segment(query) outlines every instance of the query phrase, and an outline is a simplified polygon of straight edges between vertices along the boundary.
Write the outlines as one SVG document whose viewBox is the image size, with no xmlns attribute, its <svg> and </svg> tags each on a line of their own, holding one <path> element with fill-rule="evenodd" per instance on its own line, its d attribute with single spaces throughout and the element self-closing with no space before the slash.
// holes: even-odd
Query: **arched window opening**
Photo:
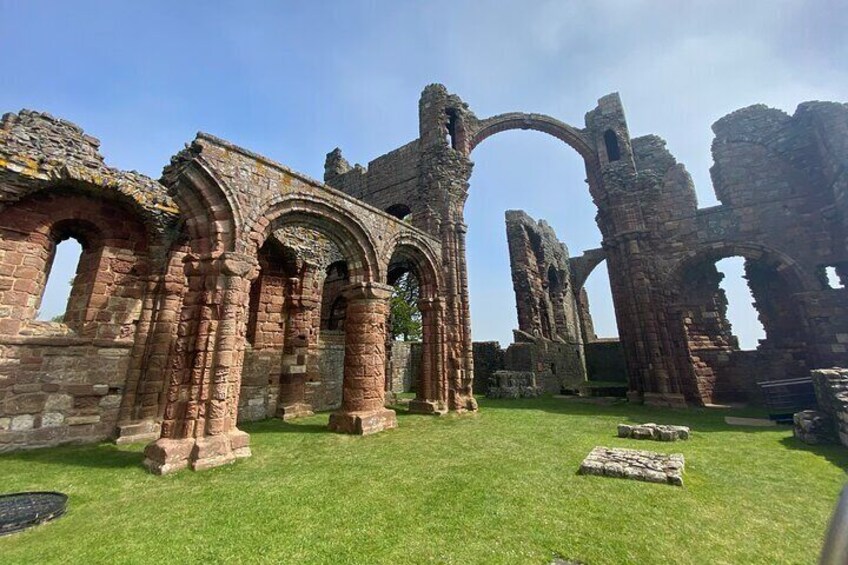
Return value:
<svg viewBox="0 0 848 565">
<path fill-rule="evenodd" d="M 73 237 L 69 237 L 56 245 L 52 262 L 48 269 L 47 278 L 36 319 L 42 321 L 64 322 L 76 276 L 83 250 L 81 243 Z"/>
<path fill-rule="evenodd" d="M 555 268 L 554 265 L 550 265 L 548 271 L 548 290 L 549 294 L 555 294 L 561 292 L 559 277 Z"/>
<path fill-rule="evenodd" d="M 581 328 L 585 343 L 607 339 L 617 339 L 619 334 L 612 297 L 611 283 L 605 259 L 593 269 L 582 287 L 576 293 L 576 297 Z"/>
<path fill-rule="evenodd" d="M 607 129 L 604 134 L 604 139 L 608 160 L 611 162 L 617 161 L 621 158 L 618 138 L 616 134 L 612 129 Z"/>
<path fill-rule="evenodd" d="M 387 208 L 385 212 L 399 219 L 404 221 L 408 220 L 411 213 L 409 206 L 402 204 L 396 204 Z"/>
<path fill-rule="evenodd" d="M 825 271 L 828 287 L 832 289 L 845 289 L 845 283 L 840 275 L 838 270 L 836 266 L 825 266 Z"/>
<path fill-rule="evenodd" d="M 446 129 L 447 133 L 446 140 L 452 149 L 457 149 L 457 129 L 458 117 L 455 109 L 451 108 L 446 110 L 447 118 L 447 125 Z"/>
<path fill-rule="evenodd" d="M 741 350 L 756 350 L 760 341 L 766 338 L 766 333 L 754 303 L 754 298 L 746 280 L 745 267 L 745 260 L 741 257 L 731 257 L 716 261 L 715 266 L 722 277 L 719 284 L 724 304 L 725 311 L 724 316 L 728 323 L 728 329 L 738 339 L 738 345 Z"/>
</svg>

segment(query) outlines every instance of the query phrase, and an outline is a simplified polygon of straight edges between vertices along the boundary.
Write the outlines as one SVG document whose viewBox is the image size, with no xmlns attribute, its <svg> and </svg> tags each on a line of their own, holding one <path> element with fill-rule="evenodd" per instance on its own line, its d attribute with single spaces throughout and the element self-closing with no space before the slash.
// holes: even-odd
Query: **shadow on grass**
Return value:
<svg viewBox="0 0 848 565">
<path fill-rule="evenodd" d="M 848 471 L 848 449 L 841 445 L 832 444 L 822 445 L 811 445 L 805 443 L 793 436 L 781 439 L 780 443 L 788 449 L 793 450 L 810 452 L 824 458 L 833 464 L 847 471 Z"/>
<path fill-rule="evenodd" d="M 618 417 L 621 423 L 638 424 L 651 422 L 661 424 L 690 426 L 695 433 L 727 432 L 754 433 L 782 431 L 791 432 L 791 426 L 754 427 L 729 425 L 724 420 L 724 416 L 755 417 L 764 417 L 763 411 L 755 408 L 708 408 L 694 407 L 683 409 L 661 408 L 629 403 L 620 399 L 606 402 L 600 399 L 566 398 L 546 397 L 508 400 L 502 399 L 484 399 L 480 402 L 481 410 L 492 408 L 499 409 L 534 410 L 579 417 Z M 615 434 L 615 429 L 610 432 Z"/>
<path fill-rule="evenodd" d="M 308 434 L 333 433 L 328 428 L 326 422 L 322 423 L 302 422 L 288 422 L 278 419 L 268 419 L 241 425 L 238 427 L 249 434 L 279 434 L 283 433 Z"/>
<path fill-rule="evenodd" d="M 337 434 L 328 428 L 329 415 L 332 412 L 328 411 L 290 421 L 284 421 L 276 418 L 272 418 L 240 424 L 238 428 L 250 434 Z M 399 425 L 402 426 L 404 421 L 421 418 L 433 418 L 437 416 L 410 413 L 404 405 L 394 405 L 387 408 L 395 410 Z"/>
<path fill-rule="evenodd" d="M 142 470 L 143 453 L 138 449 L 128 450 L 109 443 L 102 443 L 91 445 L 70 445 L 27 451 L 20 451 L 0 456 L 0 460 L 20 461 L 29 464 L 73 466 L 107 469 L 137 468 Z"/>
</svg>

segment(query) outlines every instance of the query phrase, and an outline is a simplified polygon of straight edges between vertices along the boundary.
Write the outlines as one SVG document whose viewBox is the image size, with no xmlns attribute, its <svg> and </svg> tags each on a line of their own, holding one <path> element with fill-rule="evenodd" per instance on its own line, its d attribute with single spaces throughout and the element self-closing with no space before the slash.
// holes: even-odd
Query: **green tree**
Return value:
<svg viewBox="0 0 848 565">
<path fill-rule="evenodd" d="M 391 301 L 391 330 L 394 340 L 415 341 L 422 339 L 422 328 L 421 313 L 417 305 L 420 294 L 418 279 L 410 272 L 406 272 L 398 278 L 394 285 L 394 289 Z"/>
</svg>

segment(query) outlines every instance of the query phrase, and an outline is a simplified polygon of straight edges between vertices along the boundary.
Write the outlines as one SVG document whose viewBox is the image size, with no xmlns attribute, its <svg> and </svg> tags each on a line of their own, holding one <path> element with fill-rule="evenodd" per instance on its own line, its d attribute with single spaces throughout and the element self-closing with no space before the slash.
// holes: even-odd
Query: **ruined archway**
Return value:
<svg viewBox="0 0 848 565">
<path fill-rule="evenodd" d="M 393 368 L 390 377 L 403 379 L 397 372 L 408 371 L 414 382 L 412 387 L 416 396 L 409 404 L 410 411 L 424 414 L 445 413 L 448 405 L 448 391 L 444 360 L 444 303 L 440 296 L 441 276 L 437 268 L 437 257 L 425 242 L 407 234 L 399 236 L 393 243 L 393 251 L 387 267 L 387 283 L 392 286 L 403 277 L 413 276 L 418 287 L 415 308 L 420 315 L 421 337 L 419 344 L 404 348 L 402 359 L 396 343 L 390 343 Z M 398 367 L 400 361 L 408 366 Z"/>
<path fill-rule="evenodd" d="M 598 155 L 585 131 L 569 125 L 547 115 L 514 112 L 497 115 L 480 120 L 467 126 L 469 131 L 467 147 L 468 156 L 483 141 L 494 134 L 510 130 L 533 130 L 547 134 L 565 143 L 576 151 L 584 159 L 587 177 L 592 195 L 596 198 L 600 196 L 602 183 Z"/>
<path fill-rule="evenodd" d="M 814 361 L 806 347 L 810 339 L 801 295 L 815 288 L 816 281 L 801 270 L 795 261 L 780 251 L 758 244 L 728 242 L 692 251 L 676 263 L 669 276 L 670 305 L 676 361 L 685 377 L 684 391 L 689 401 L 699 404 L 736 400 L 759 401 L 758 381 L 804 376 Z M 728 300 L 719 283 L 724 276 L 717 268 L 718 261 L 731 257 L 738 257 L 744 260 L 745 277 L 753 299 L 753 306 L 766 335 L 755 349 L 743 349 L 727 316 Z"/>
<path fill-rule="evenodd" d="M 516 169 L 548 169 L 533 163 L 564 163 L 555 177 L 534 178 L 532 170 L 524 172 L 526 179 L 509 176 L 509 187 L 526 180 L 526 185 L 507 194 L 506 201 L 533 210 L 532 188 L 564 183 L 562 194 L 550 187 L 547 204 L 536 198 L 535 209 L 550 210 L 539 222 L 527 217 L 523 220 L 513 216 L 527 216 L 521 212 L 511 210 L 506 213 L 507 237 L 514 295 L 499 310 L 508 310 L 510 303 L 515 304 L 518 316 L 517 332 L 511 330 L 504 356 L 504 370 L 535 372 L 537 385 L 545 390 L 558 393 L 586 379 L 586 364 L 578 295 L 580 289 L 574 285 L 568 258 L 569 253 L 546 221 L 575 216 L 578 209 L 591 231 L 584 229 L 580 233 L 565 231 L 561 234 L 581 239 L 580 247 L 597 247 L 601 242 L 602 235 L 591 227 L 597 212 L 600 187 L 592 180 L 587 194 L 580 169 L 580 160 L 587 175 L 594 179 L 598 170 L 597 155 L 583 132 L 546 116 L 523 114 L 507 114 L 483 120 L 477 132 L 472 125 L 471 149 L 497 133 L 514 130 L 530 130 L 548 135 L 534 137 L 549 145 L 534 144 L 531 134 L 512 136 L 516 154 L 519 143 L 533 148 L 533 154 L 523 154 L 516 164 Z M 480 242 L 469 241 L 478 248 L 469 252 L 469 277 L 474 295 L 470 297 L 474 324 L 479 325 L 477 294 L 480 290 L 477 271 L 481 266 Z M 568 202 L 573 216 L 553 208 L 560 208 L 558 196 L 571 201 L 573 192 L 578 192 L 579 203 Z M 477 181 L 473 175 L 469 179 L 469 203 L 474 203 Z M 478 212 L 469 211 L 469 230 L 474 230 Z M 524 231 L 512 229 L 511 222 L 525 222 Z M 560 141 L 575 150 L 576 156 L 566 149 L 565 156 Z M 485 375 L 480 375 L 477 384 L 485 387 Z M 490 208 L 494 198 L 487 191 L 487 203 Z M 487 359 L 480 343 L 478 357 Z M 584 233 L 596 234 L 591 240 Z"/>
</svg>

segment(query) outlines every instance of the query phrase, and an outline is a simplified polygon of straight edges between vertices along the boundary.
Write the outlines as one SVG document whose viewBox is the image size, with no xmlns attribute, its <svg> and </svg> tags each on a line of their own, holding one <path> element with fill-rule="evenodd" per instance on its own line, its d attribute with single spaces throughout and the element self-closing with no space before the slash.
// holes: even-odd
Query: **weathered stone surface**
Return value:
<svg viewBox="0 0 848 565">
<path fill-rule="evenodd" d="M 837 427 L 836 423 L 829 415 L 819 411 L 811 410 L 806 410 L 793 415 L 793 433 L 795 437 L 808 444 L 827 444 L 840 442 L 836 431 Z"/>
<path fill-rule="evenodd" d="M 599 447 L 594 448 L 581 464 L 579 471 L 582 474 L 606 476 L 683 486 L 683 475 L 685 463 L 683 454 L 673 454 L 669 455 L 652 452 L 619 448 Z"/>
<path fill-rule="evenodd" d="M 492 375 L 486 396 L 490 398 L 508 398 L 512 399 L 521 398 L 527 398 L 540 396 L 544 392 L 542 388 L 537 386 L 535 373 L 527 371 L 495 371 Z"/>
<path fill-rule="evenodd" d="M 811 375 L 820 411 L 804 411 L 794 415 L 794 428 L 796 437 L 808 443 L 819 443 L 838 442 L 848 448 L 848 369 L 837 367 L 832 368 L 812 370 Z"/>
<path fill-rule="evenodd" d="M 597 263 L 606 260 L 632 400 L 672 407 L 728 400 L 758 401 L 756 380 L 804 375 L 813 367 L 848 365 L 848 292 L 828 286 L 826 267 L 848 281 L 848 180 L 848 105 L 813 101 L 799 106 L 793 116 L 757 105 L 732 113 L 715 123 L 713 180 L 721 205 L 699 210 L 690 177 L 656 135 L 631 139 L 619 95 L 601 97 L 580 128 L 540 114 L 510 113 L 481 119 L 441 85 L 428 85 L 420 96 L 418 138 L 362 167 L 347 163 L 338 149 L 327 155 L 324 184 L 222 139 L 202 133 L 172 158 L 159 181 L 109 167 L 98 151 L 99 142 L 65 120 L 26 110 L 2 117 L 0 129 L 0 451 L 114 437 L 116 430 L 136 438 L 157 428 L 163 441 L 190 441 L 193 448 L 173 462 L 153 463 L 158 471 L 225 463 L 245 448 L 217 451 L 204 438 L 234 435 L 238 420 L 286 414 L 286 407 L 337 408 L 338 429 L 364 432 L 393 425 L 383 406 L 385 389 L 393 387 L 404 354 L 386 345 L 387 283 L 403 268 L 420 278 L 423 336 L 413 405 L 431 413 L 476 411 L 464 220 L 474 148 L 492 134 L 511 129 L 534 129 L 561 139 L 583 156 L 603 245 L 571 259 L 553 236 L 533 245 L 545 228 L 536 222 L 512 241 L 525 246 L 515 257 L 524 264 L 532 320 L 504 355 L 504 369 L 536 373 L 536 387 L 552 390 L 562 375 L 582 374 L 580 345 L 595 339 L 582 286 Z M 734 254 L 746 260 L 746 276 L 768 336 L 756 352 L 741 351 L 725 316 L 726 304 L 714 262 Z M 35 320 L 57 244 L 70 236 L 85 243 L 62 324 Z"/>
<path fill-rule="evenodd" d="M 668 441 L 689 440 L 690 431 L 689 427 L 672 425 L 660 425 L 652 423 L 636 425 L 619 424 L 617 429 L 618 433 L 618 437 L 624 438 L 641 439 L 646 439 L 658 441 Z"/>
</svg>

